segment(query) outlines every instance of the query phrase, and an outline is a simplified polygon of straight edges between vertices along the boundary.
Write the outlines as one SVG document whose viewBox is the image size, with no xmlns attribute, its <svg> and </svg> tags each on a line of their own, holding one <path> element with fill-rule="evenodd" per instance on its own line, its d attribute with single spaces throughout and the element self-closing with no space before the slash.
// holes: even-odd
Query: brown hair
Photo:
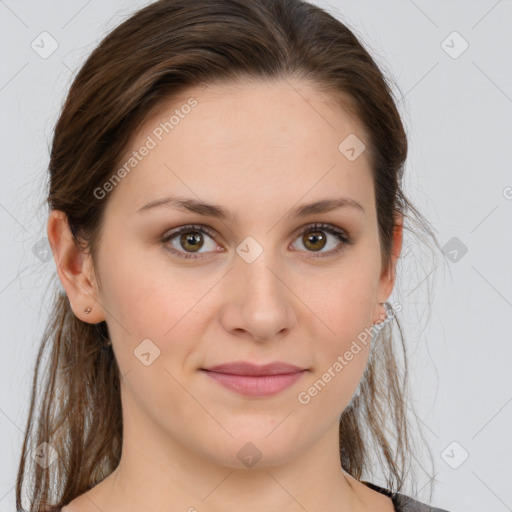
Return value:
<svg viewBox="0 0 512 512">
<path fill-rule="evenodd" d="M 94 261 L 106 201 L 94 194 L 113 174 L 134 133 L 164 102 L 193 85 L 296 78 L 315 84 L 319 91 L 328 92 L 333 101 L 356 115 L 366 129 L 366 146 L 371 156 L 383 265 L 389 266 L 396 212 L 422 217 L 404 195 L 401 184 L 408 140 L 388 84 L 376 63 L 348 27 L 319 7 L 297 0 L 161 0 L 144 7 L 108 34 L 89 57 L 73 81 L 55 129 L 49 165 L 49 209 L 64 211 L 77 246 L 89 251 Z M 22 493 L 30 499 L 30 510 L 52 510 L 51 505 L 62 507 L 100 482 L 115 469 L 120 459 L 123 433 L 119 370 L 112 350 L 102 347 L 108 332 L 105 321 L 95 326 L 81 321 L 73 313 L 65 293 L 56 289 L 53 309 L 35 363 L 31 402 L 16 485 L 16 505 L 22 511 Z M 390 323 L 376 337 L 358 392 L 340 417 L 340 458 L 343 469 L 358 479 L 371 476 L 376 465 L 370 457 L 374 449 L 390 489 L 400 492 L 408 475 L 413 444 L 407 417 L 407 368 L 404 338 L 396 314 L 392 317 L 399 330 L 403 364 L 397 362 Z M 46 441 L 59 456 L 47 469 L 35 464 L 27 471 L 27 454 Z M 21 493 L 26 476 L 33 476 L 29 491 Z M 435 240 L 426 220 L 422 224 Z"/>
</svg>

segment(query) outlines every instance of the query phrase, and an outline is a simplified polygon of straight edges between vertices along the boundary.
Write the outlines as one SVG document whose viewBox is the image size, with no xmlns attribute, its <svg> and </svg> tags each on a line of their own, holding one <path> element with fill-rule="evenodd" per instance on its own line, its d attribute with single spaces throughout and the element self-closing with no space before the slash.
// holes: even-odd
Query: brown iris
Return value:
<svg viewBox="0 0 512 512">
<path fill-rule="evenodd" d="M 204 243 L 203 236 L 197 231 L 189 231 L 181 234 L 180 238 L 180 242 L 183 248 L 187 250 L 191 250 L 193 251 L 201 249 Z M 198 246 L 199 242 L 201 244 Z"/>
<path fill-rule="evenodd" d="M 326 241 L 326 237 L 322 231 L 306 231 L 302 237 L 304 245 L 308 248 L 310 248 L 313 250 L 319 250 L 325 247 Z M 310 244 L 318 244 L 318 242 L 321 242 L 321 246 L 316 246 L 310 247 Z"/>
</svg>

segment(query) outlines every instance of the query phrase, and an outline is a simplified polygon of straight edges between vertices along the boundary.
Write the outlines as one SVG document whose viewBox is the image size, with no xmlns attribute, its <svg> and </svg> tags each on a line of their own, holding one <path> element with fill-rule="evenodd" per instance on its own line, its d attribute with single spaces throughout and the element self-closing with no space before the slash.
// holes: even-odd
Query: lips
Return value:
<svg viewBox="0 0 512 512">
<path fill-rule="evenodd" d="M 233 362 L 202 369 L 205 374 L 223 387 L 242 395 L 253 397 L 268 397 L 276 394 L 290 387 L 304 375 L 308 370 L 283 362 L 277 362 L 264 365 L 257 365 L 245 362 Z"/>
</svg>

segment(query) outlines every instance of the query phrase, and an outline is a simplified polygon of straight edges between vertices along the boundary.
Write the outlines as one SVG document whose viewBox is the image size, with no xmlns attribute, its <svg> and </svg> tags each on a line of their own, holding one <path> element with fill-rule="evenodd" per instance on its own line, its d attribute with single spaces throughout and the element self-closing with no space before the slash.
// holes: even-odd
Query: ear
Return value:
<svg viewBox="0 0 512 512">
<path fill-rule="evenodd" d="M 60 210 L 55 210 L 50 213 L 47 226 L 47 234 L 56 265 L 59 278 L 65 290 L 74 314 L 82 321 L 93 324 L 98 323 L 105 320 L 104 312 L 99 302 L 99 292 L 97 287 L 91 256 L 80 249 L 74 241 L 68 222 L 66 214 Z M 91 307 L 90 313 L 84 312 Z"/>
<path fill-rule="evenodd" d="M 403 214 L 399 212 L 395 212 L 394 219 L 395 224 L 393 230 L 393 234 L 391 252 L 391 259 L 389 268 L 383 270 L 380 279 L 378 293 L 378 303 L 375 307 L 375 311 L 374 322 L 379 321 L 386 318 L 386 310 L 384 306 L 379 303 L 387 302 L 386 301 L 391 294 L 396 280 L 396 265 L 401 252 L 403 240 Z"/>
</svg>

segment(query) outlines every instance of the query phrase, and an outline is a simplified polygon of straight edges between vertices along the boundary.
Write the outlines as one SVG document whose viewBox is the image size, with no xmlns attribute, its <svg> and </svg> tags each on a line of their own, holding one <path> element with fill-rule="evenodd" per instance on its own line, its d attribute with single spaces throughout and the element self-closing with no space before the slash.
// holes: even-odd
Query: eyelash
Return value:
<svg viewBox="0 0 512 512">
<path fill-rule="evenodd" d="M 302 236 L 306 231 L 323 230 L 337 237 L 341 243 L 337 248 L 332 250 L 325 254 L 319 255 L 311 255 L 312 258 L 320 258 L 334 255 L 339 253 L 344 250 L 344 246 L 352 243 L 352 240 L 348 237 L 344 231 L 331 224 L 319 223 L 315 223 L 304 227 L 298 234 L 297 237 Z M 163 237 L 161 241 L 162 243 L 167 244 L 175 237 L 185 232 L 198 232 L 205 233 L 213 239 L 215 235 L 213 231 L 207 227 L 202 225 L 184 225 L 174 230 Z M 183 253 L 167 246 L 167 250 L 168 250 L 179 258 L 188 259 L 194 259 L 201 258 L 203 253 Z"/>
</svg>

